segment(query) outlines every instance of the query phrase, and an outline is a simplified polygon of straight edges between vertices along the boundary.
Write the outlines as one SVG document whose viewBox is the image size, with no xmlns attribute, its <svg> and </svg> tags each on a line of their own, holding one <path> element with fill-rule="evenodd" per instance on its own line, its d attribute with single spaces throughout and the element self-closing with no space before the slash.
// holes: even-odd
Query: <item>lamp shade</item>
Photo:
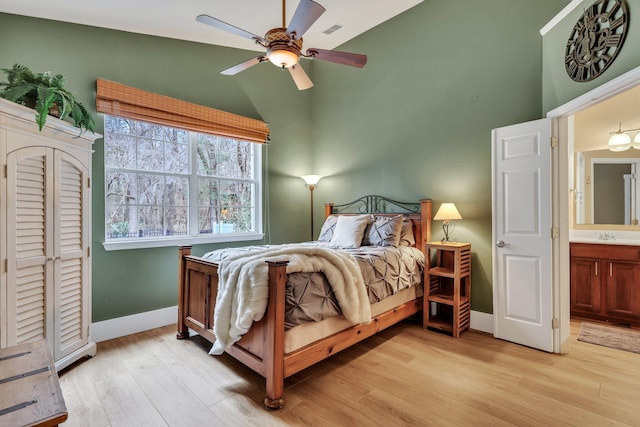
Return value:
<svg viewBox="0 0 640 427">
<path fill-rule="evenodd" d="M 461 219 L 463 218 L 457 209 L 454 203 L 442 203 L 435 215 L 433 219 L 436 220 L 443 220 L 445 221 Z"/>
<path fill-rule="evenodd" d="M 627 150 L 631 145 L 631 139 L 629 135 L 620 131 L 613 134 L 610 138 L 608 142 L 608 147 L 610 151 L 618 152 Z"/>
<path fill-rule="evenodd" d="M 303 179 L 307 185 L 311 185 L 315 186 L 323 176 L 319 175 L 304 175 L 306 176 L 301 176 L 301 179 Z"/>
</svg>

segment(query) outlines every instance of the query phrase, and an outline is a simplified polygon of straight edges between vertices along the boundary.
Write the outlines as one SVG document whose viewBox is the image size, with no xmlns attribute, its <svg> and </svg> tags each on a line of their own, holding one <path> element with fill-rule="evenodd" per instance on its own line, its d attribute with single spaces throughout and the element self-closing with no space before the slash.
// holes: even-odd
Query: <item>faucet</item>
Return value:
<svg viewBox="0 0 640 427">
<path fill-rule="evenodd" d="M 616 239 L 614 234 L 612 233 L 606 232 L 602 232 L 604 233 L 600 233 L 598 237 L 599 240 L 614 240 Z"/>
</svg>

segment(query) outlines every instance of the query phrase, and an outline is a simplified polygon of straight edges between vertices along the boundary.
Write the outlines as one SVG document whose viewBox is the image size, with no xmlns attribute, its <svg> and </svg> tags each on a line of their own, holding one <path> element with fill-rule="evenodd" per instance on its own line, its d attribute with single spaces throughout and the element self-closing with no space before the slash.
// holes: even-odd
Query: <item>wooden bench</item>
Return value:
<svg viewBox="0 0 640 427">
<path fill-rule="evenodd" d="M 54 363 L 46 341 L 43 340 L 0 349 L 0 426 L 56 426 L 66 420 L 68 415 Z"/>
</svg>

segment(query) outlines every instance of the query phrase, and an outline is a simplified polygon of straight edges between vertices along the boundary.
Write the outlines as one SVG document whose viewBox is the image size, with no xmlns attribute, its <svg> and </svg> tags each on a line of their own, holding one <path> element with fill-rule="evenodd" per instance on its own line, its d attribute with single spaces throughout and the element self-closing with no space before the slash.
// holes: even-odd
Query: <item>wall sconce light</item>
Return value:
<svg viewBox="0 0 640 427">
<path fill-rule="evenodd" d="M 608 147 L 610 151 L 619 152 L 624 151 L 632 147 L 636 149 L 640 149 L 640 128 L 624 130 L 621 129 L 621 122 L 620 122 L 618 131 L 610 132 L 611 136 L 608 142 Z M 627 134 L 630 132 L 638 132 L 635 136 L 632 144 L 631 137 Z"/>
<path fill-rule="evenodd" d="M 442 243 L 450 242 L 449 235 L 449 224 L 451 220 L 458 220 L 463 218 L 457 209 L 454 203 L 442 203 L 435 215 L 433 219 L 436 220 L 443 220 L 443 229 L 445 236 L 443 240 L 442 238 Z"/>
<path fill-rule="evenodd" d="M 313 212 L 314 208 L 313 196 L 313 192 L 317 186 L 317 184 L 323 176 L 319 175 L 306 175 L 300 177 L 305 181 L 305 185 L 310 191 L 310 208 L 311 214 L 310 212 L 311 232 L 311 240 L 314 240 L 314 216 Z"/>
</svg>

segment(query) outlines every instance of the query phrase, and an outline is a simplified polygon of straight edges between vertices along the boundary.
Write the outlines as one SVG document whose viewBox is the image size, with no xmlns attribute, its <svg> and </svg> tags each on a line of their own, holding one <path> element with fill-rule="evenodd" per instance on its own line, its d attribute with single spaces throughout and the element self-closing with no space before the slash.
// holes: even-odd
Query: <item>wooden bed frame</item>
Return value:
<svg viewBox="0 0 640 427">
<path fill-rule="evenodd" d="M 347 348 L 422 310 L 422 298 L 415 299 L 376 316 L 367 324 L 358 324 L 286 354 L 284 350 L 285 322 L 285 293 L 287 260 L 268 262 L 269 280 L 269 292 L 267 308 L 263 319 L 254 323 L 249 332 L 239 341 L 226 351 L 230 355 L 265 378 L 266 386 L 265 408 L 272 410 L 283 408 L 284 379 L 342 350 Z M 177 339 L 188 339 L 190 329 L 212 342 L 216 340 L 213 332 L 214 310 L 218 283 L 217 264 L 191 255 L 191 246 L 179 247 L 179 290 Z M 418 203 L 403 203 L 377 196 L 366 196 L 345 205 L 325 204 L 325 217 L 334 214 L 370 213 L 377 215 L 397 215 L 401 213 L 412 221 L 417 248 L 424 252 L 425 245 L 431 238 L 432 201 L 426 198 Z M 386 213 L 389 207 L 395 210 L 399 207 L 403 212 Z"/>
</svg>

